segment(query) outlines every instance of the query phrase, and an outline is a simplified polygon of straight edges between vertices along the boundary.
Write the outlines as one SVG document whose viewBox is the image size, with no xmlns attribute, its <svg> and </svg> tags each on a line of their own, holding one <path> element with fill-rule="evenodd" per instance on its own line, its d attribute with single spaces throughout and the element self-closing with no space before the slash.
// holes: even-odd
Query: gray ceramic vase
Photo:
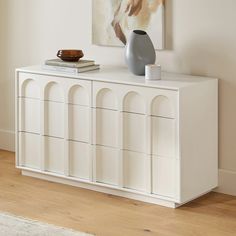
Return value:
<svg viewBox="0 0 236 236">
<path fill-rule="evenodd" d="M 156 55 L 154 47 L 150 38 L 146 32 L 141 30 L 134 30 L 131 34 L 125 48 L 125 60 L 128 67 L 131 72 L 136 75 L 144 75 L 145 73 L 145 66 L 148 64 L 154 64 L 156 59 Z"/>
</svg>

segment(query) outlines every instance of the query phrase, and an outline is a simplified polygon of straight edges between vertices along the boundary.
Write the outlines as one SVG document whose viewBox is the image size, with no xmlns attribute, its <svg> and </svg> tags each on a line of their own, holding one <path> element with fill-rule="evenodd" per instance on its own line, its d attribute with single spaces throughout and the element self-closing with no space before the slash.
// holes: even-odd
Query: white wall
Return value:
<svg viewBox="0 0 236 236">
<path fill-rule="evenodd" d="M 220 110 L 219 118 L 220 138 L 219 143 L 220 165 L 220 177 L 221 191 L 236 194 L 236 143 L 236 68 L 236 33 L 234 25 L 236 21 L 236 0 L 166 0 L 167 8 L 167 50 L 157 53 L 157 58 L 165 70 L 176 72 L 212 76 L 220 78 Z M 9 144 L 14 128 L 14 68 L 22 66 L 42 63 L 45 59 L 54 57 L 57 50 L 61 48 L 82 48 L 88 58 L 93 58 L 102 64 L 124 64 L 123 55 L 123 48 L 91 46 L 91 0 L 0 0 L 0 105 L 1 109 L 0 122 L 0 142 L 4 148 L 14 148 Z"/>
</svg>

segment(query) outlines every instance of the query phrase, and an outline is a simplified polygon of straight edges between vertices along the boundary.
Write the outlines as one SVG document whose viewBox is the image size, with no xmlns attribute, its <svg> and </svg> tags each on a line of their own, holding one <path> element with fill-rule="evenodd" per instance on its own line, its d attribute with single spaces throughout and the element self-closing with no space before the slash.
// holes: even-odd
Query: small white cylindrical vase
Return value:
<svg viewBox="0 0 236 236">
<path fill-rule="evenodd" d="M 148 80 L 161 80 L 161 65 L 149 64 L 150 65 L 146 65 L 145 68 L 145 79 Z"/>
</svg>

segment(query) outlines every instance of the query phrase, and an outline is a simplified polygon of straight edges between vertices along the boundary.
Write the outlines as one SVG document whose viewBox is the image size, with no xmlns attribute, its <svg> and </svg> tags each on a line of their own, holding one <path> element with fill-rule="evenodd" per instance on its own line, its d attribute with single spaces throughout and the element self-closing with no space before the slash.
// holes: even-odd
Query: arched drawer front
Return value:
<svg viewBox="0 0 236 236">
<path fill-rule="evenodd" d="M 131 113 L 144 114 L 148 115 L 165 117 L 170 118 L 175 118 L 178 105 L 178 92 L 173 90 L 168 90 L 152 88 L 121 84 L 110 83 L 100 82 L 93 82 L 93 102 L 92 106 L 95 108 L 100 108 L 116 110 Z"/>
<path fill-rule="evenodd" d="M 136 86 L 122 85 L 120 91 L 120 97 L 122 100 L 122 106 L 121 110 L 124 112 L 143 114 L 153 116 L 158 116 L 170 118 L 176 118 L 176 112 L 178 105 L 178 93 L 177 91 L 158 89 L 154 88 L 142 87 Z"/>
<path fill-rule="evenodd" d="M 174 104 L 172 102 L 167 96 L 159 95 L 152 100 L 151 105 L 151 115 L 156 116 L 163 117 L 174 118 L 175 116 L 174 108 Z"/>
<path fill-rule="evenodd" d="M 18 96 L 20 97 L 29 98 L 40 99 L 41 93 L 41 88 L 37 75 L 25 73 L 19 73 L 18 86 Z"/>
<path fill-rule="evenodd" d="M 91 81 L 83 80 L 65 79 L 63 80 L 64 84 L 66 96 L 66 100 L 65 102 L 70 104 L 84 106 L 91 106 Z"/>
<path fill-rule="evenodd" d="M 159 89 L 155 89 L 151 88 L 147 90 L 148 94 L 148 110 L 147 114 L 153 116 L 163 117 L 170 118 L 175 118 L 177 117 L 178 99 L 178 91 Z"/>
<path fill-rule="evenodd" d="M 79 84 L 75 84 L 69 89 L 68 94 L 68 103 L 71 104 L 83 106 L 89 106 L 90 104 L 90 88 L 83 87 L 83 86 Z"/>
<path fill-rule="evenodd" d="M 29 77 L 25 79 L 21 81 L 20 80 L 20 84 L 19 97 L 29 98 L 40 99 L 40 93 L 41 95 L 40 89 L 41 89 L 39 84 L 38 84 L 37 80 Z"/>
<path fill-rule="evenodd" d="M 119 87 L 115 86 L 114 84 L 98 82 L 94 82 L 93 87 L 93 102 L 92 106 L 95 108 L 100 108 L 112 110 L 119 110 L 120 105 L 119 102 L 119 97 L 118 90 L 119 92 Z"/>
<path fill-rule="evenodd" d="M 44 91 L 44 100 L 48 101 L 59 102 L 64 102 L 65 98 L 64 90 L 61 84 L 60 84 L 57 82 L 51 81 L 45 86 Z"/>
<path fill-rule="evenodd" d="M 64 106 L 65 96 L 63 84 L 59 81 L 47 81 L 46 85 L 44 87 L 44 98 L 45 102 L 44 103 L 44 133 L 42 134 L 53 137 L 64 138 L 65 134 L 64 131 L 64 118 L 65 120 L 64 113 Z"/>
<path fill-rule="evenodd" d="M 90 109 L 91 103 L 91 83 L 90 81 L 78 80 L 68 80 L 67 83 L 67 93 L 66 91 L 67 97 L 67 102 L 66 100 L 68 111 L 68 136 L 70 140 L 81 142 L 85 142 L 88 143 L 90 139 L 90 122 L 91 117 L 90 113 L 91 113 Z"/>
<path fill-rule="evenodd" d="M 152 88 L 128 85 L 102 82 L 93 82 L 93 106 L 96 110 L 93 116 L 95 120 L 94 122 L 96 129 L 94 137 L 94 142 L 95 144 L 107 146 L 140 153 L 145 153 L 171 157 L 175 157 L 176 151 L 176 127 L 178 120 L 176 120 L 176 110 L 178 106 L 178 92 L 176 91 Z"/>
<path fill-rule="evenodd" d="M 145 99 L 142 94 L 141 94 L 136 91 L 134 91 L 132 90 L 125 95 L 123 99 L 123 111 L 126 112 L 142 114 L 145 114 L 146 112 L 146 103 Z"/>
<path fill-rule="evenodd" d="M 106 88 L 102 88 L 98 93 L 96 99 L 96 107 L 99 108 L 109 109 L 116 110 L 118 109 L 118 99 L 116 95 L 113 90 Z"/>
<path fill-rule="evenodd" d="M 26 73 L 20 72 L 18 76 L 18 96 L 20 97 L 35 98 L 43 100 L 58 102 L 64 102 L 73 104 L 78 105 L 91 106 L 91 81 L 84 80 L 72 79 L 65 77 L 60 77 L 48 75 L 43 75 L 30 73 Z"/>
<path fill-rule="evenodd" d="M 137 113 L 145 114 L 147 105 L 145 104 L 147 103 L 141 87 L 132 86 L 121 84 L 110 83 L 100 82 L 94 82 L 93 85 L 93 102 L 92 106 L 95 108 L 101 108 L 115 110 L 130 112 Z"/>
</svg>

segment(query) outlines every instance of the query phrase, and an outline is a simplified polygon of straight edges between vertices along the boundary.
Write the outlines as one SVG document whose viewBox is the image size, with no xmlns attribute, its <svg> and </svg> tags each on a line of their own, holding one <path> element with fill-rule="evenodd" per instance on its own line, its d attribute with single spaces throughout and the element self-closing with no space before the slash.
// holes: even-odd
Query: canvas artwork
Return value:
<svg viewBox="0 0 236 236">
<path fill-rule="evenodd" d="M 164 6 L 165 0 L 93 0 L 93 28 L 92 37 L 93 43 L 98 45 L 115 46 L 120 46 L 125 45 L 129 37 L 130 32 L 133 30 L 138 29 L 146 31 L 149 35 L 154 45 L 155 49 L 164 49 Z"/>
</svg>

